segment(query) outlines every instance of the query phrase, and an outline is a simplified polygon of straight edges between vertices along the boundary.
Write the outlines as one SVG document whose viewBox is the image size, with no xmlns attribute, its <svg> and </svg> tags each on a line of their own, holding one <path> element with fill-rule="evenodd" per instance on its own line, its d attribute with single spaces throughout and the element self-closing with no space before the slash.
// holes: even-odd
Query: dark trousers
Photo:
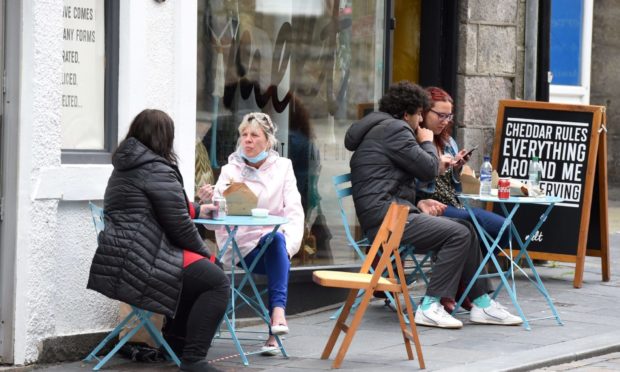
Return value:
<svg viewBox="0 0 620 372">
<path fill-rule="evenodd" d="M 408 223 L 405 228 L 401 244 L 414 244 L 416 253 L 424 254 L 429 251 L 436 251 L 436 260 L 433 266 L 430 282 L 426 292 L 426 296 L 454 298 L 459 285 L 461 281 L 466 285 L 471 281 L 482 260 L 481 252 L 478 239 L 473 225 L 466 220 L 432 216 L 425 214 L 410 214 Z M 491 290 L 489 279 L 478 279 L 471 289 L 469 297 L 473 299 L 487 293 Z M 483 269 L 482 274 L 486 273 L 486 269 Z"/>
<path fill-rule="evenodd" d="M 227 307 L 230 294 L 229 279 L 219 267 L 205 259 L 193 263 L 184 269 L 183 280 L 183 286 L 175 318 L 166 318 L 166 323 L 162 331 L 166 339 L 177 353 L 182 350 L 182 360 L 191 363 L 205 358 L 213 338 Z"/>
</svg>

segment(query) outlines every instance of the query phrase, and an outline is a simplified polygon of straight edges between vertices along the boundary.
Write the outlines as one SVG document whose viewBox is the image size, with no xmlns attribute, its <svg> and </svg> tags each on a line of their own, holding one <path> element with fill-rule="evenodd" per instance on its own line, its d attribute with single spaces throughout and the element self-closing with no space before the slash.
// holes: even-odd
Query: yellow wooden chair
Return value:
<svg viewBox="0 0 620 372">
<path fill-rule="evenodd" d="M 331 367 L 339 368 L 362 319 L 374 291 L 386 291 L 391 292 L 396 301 L 398 316 L 407 354 L 410 360 L 414 359 L 411 345 L 412 341 L 415 346 L 420 368 L 425 369 L 423 357 L 415 322 L 411 321 L 408 329 L 403 311 L 404 309 L 409 319 L 414 319 L 413 309 L 406 282 L 401 259 L 398 251 L 409 211 L 409 207 L 392 203 L 359 272 L 357 273 L 321 270 L 313 272 L 313 281 L 321 286 L 351 289 L 346 301 L 320 359 L 328 359 L 342 331 L 346 334 Z M 360 290 L 365 291 L 355 313 L 350 325 L 345 324 Z M 370 266 L 378 252 L 382 250 L 379 262 L 373 273 Z M 405 310 L 402 306 L 398 293 L 404 294 Z M 396 264 L 398 280 L 390 261 L 395 260 Z"/>
</svg>

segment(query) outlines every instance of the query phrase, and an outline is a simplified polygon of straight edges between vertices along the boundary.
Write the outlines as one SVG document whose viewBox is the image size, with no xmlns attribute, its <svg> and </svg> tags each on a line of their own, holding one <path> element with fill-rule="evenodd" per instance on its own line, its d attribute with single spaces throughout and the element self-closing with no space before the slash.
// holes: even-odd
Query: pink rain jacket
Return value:
<svg viewBox="0 0 620 372">
<path fill-rule="evenodd" d="M 269 156 L 259 169 L 248 166 L 237 152 L 229 155 L 228 164 L 222 167 L 221 173 L 215 186 L 215 195 L 221 195 L 230 182 L 244 182 L 258 198 L 258 208 L 264 208 L 269 210 L 269 215 L 280 216 L 288 218 L 288 223 L 281 226 L 279 230 L 284 234 L 289 258 L 293 256 L 299 251 L 304 231 L 304 215 L 300 195 L 298 191 L 291 161 L 285 158 L 280 157 L 276 151 L 270 150 Z M 236 238 L 241 253 L 244 257 L 256 247 L 260 238 L 272 230 L 274 226 L 253 227 L 239 227 Z M 228 236 L 225 228 L 217 228 L 215 232 L 218 247 L 222 247 Z M 229 246 L 221 261 L 228 266 L 231 262 L 232 246 Z M 235 264 L 239 258 L 235 256 Z"/>
</svg>

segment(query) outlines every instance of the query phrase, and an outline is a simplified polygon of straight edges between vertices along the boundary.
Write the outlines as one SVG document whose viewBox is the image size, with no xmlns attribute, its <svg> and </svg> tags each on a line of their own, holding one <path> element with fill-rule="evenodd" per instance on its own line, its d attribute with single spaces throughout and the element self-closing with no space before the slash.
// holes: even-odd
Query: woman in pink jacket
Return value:
<svg viewBox="0 0 620 372">
<path fill-rule="evenodd" d="M 270 336 L 263 347 L 263 355 L 275 355 L 278 350 L 274 335 L 283 335 L 289 332 L 285 316 L 287 299 L 290 258 L 298 252 L 303 237 L 304 215 L 291 161 L 281 157 L 274 149 L 278 142 L 275 136 L 276 128 L 268 115 L 258 112 L 245 115 L 238 129 L 240 135 L 236 151 L 228 157 L 228 163 L 223 168 L 213 191 L 208 185 L 202 187 L 197 194 L 202 200 L 210 198 L 213 193 L 221 196 L 230 182 L 244 182 L 258 198 L 258 208 L 268 209 L 270 215 L 287 217 L 289 222 L 281 226 L 253 271 L 258 274 L 267 275 L 269 301 L 268 306 L 271 316 Z M 269 226 L 265 227 L 239 227 L 236 238 L 241 253 L 244 257 L 245 263 L 250 266 L 267 236 L 273 229 Z M 224 229 L 219 229 L 215 231 L 218 246 L 222 247 L 228 235 Z M 231 264 L 232 249 L 228 249 L 221 261 L 225 264 Z"/>
</svg>

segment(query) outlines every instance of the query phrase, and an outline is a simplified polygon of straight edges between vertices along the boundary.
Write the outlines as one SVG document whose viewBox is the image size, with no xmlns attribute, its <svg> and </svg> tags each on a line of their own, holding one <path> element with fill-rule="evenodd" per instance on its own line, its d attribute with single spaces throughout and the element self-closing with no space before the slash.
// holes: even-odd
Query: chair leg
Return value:
<svg viewBox="0 0 620 372">
<path fill-rule="evenodd" d="M 135 316 L 137 316 L 135 310 L 128 315 L 101 341 L 91 352 L 83 361 L 88 362 L 96 358 L 100 350 L 104 348 L 107 343 L 118 336 L 127 323 Z"/>
<path fill-rule="evenodd" d="M 346 301 L 335 324 L 331 334 L 321 356 L 321 359 L 328 359 L 334 347 L 339 336 L 341 331 L 345 331 L 346 333 L 346 328 L 342 328 L 341 325 L 344 325 L 353 305 L 356 301 L 359 290 L 351 289 L 348 296 Z"/>
<path fill-rule="evenodd" d="M 425 369 L 425 364 L 422 351 L 416 324 L 414 320 L 409 323 L 411 330 L 410 330 L 411 334 L 418 358 L 419 365 L 420 369 Z M 405 286 L 404 291 L 405 291 L 404 296 L 405 305 L 408 317 L 412 320 L 414 319 L 412 308 L 413 308 L 412 302 L 407 289 Z M 406 327 L 404 330 L 406 331 Z"/>
<path fill-rule="evenodd" d="M 408 333 L 405 320 L 405 315 L 403 311 L 399 296 L 395 293 L 394 295 L 396 303 L 397 308 L 397 312 L 402 335 L 409 361 L 413 359 L 413 355 L 410 338 L 407 334 Z"/>
<path fill-rule="evenodd" d="M 110 360 L 118 351 L 118 350 L 134 336 L 144 324 L 144 321 L 141 321 L 136 327 L 126 334 L 105 357 L 100 360 L 98 364 L 93 367 L 93 370 L 98 370 Z"/>
<path fill-rule="evenodd" d="M 167 342 L 163 337 L 162 333 L 154 326 L 150 319 L 150 313 L 141 315 L 141 316 L 144 321 L 144 325 L 151 337 L 155 342 L 158 346 L 162 346 L 167 353 L 171 360 L 179 367 L 181 363 L 180 360 L 176 354 L 172 349 Z"/>
<path fill-rule="evenodd" d="M 351 323 L 348 327 L 343 323 L 338 325 L 344 330 L 346 334 L 341 344 L 341 345 L 332 365 L 332 368 L 340 368 L 340 367 L 352 340 L 368 306 L 372 295 L 372 290 L 367 290 L 362 299 L 357 309 L 354 317 Z"/>
</svg>

